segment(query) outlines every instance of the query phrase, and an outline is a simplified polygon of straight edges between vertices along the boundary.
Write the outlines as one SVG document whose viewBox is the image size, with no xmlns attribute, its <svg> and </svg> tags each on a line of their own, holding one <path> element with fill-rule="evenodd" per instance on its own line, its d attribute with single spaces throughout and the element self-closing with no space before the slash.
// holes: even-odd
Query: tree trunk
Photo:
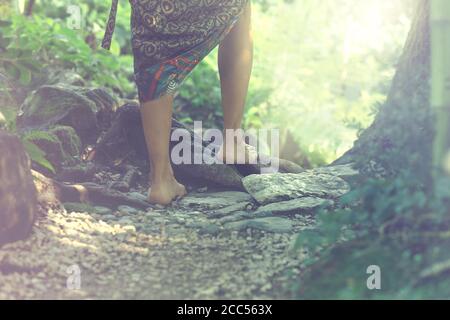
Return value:
<svg viewBox="0 0 450 320">
<path fill-rule="evenodd" d="M 431 23 L 432 31 L 431 35 L 432 49 L 432 80 L 431 105 L 436 116 L 436 134 L 433 151 L 433 163 L 434 167 L 440 169 L 445 164 L 446 158 L 450 149 L 450 134 L 449 130 L 450 114 L 450 2 L 447 0 L 432 0 L 431 13 Z M 436 170 L 437 175 L 440 170 Z"/>
<path fill-rule="evenodd" d="M 36 191 L 30 169 L 30 162 L 21 142 L 16 136 L 0 131 L 0 245 L 5 243 L 14 241 L 25 238 L 31 230 L 37 211 L 37 202 Z"/>
<path fill-rule="evenodd" d="M 24 13 L 25 16 L 31 16 L 32 14 L 35 2 L 35 0 L 28 0 Z"/>
<path fill-rule="evenodd" d="M 378 113 L 372 125 L 362 133 L 352 149 L 334 163 L 339 164 L 356 161 L 360 163 L 362 168 L 370 172 L 374 162 L 388 172 L 395 171 L 401 168 L 410 160 L 411 155 L 417 155 L 416 163 L 422 168 L 427 168 L 427 164 L 431 162 L 431 147 L 434 135 L 429 104 L 430 90 L 429 86 L 430 78 L 430 0 L 420 0 L 418 6 L 414 20 L 401 57 L 398 64 L 396 73 L 387 100 Z M 385 157 L 389 152 L 397 152 L 396 160 L 392 161 L 393 157 Z"/>
</svg>

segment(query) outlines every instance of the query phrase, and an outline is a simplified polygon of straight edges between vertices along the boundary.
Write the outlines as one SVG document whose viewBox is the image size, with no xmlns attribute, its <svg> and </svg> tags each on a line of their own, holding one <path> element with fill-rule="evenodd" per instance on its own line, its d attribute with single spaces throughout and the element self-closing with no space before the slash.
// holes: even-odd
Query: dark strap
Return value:
<svg viewBox="0 0 450 320">
<path fill-rule="evenodd" d="M 118 7 L 118 1 L 120 0 L 112 0 L 112 4 L 111 6 L 110 13 L 106 28 L 104 37 L 101 45 L 103 49 L 109 50 L 111 46 L 112 39 L 115 27 L 117 11 Z"/>
</svg>

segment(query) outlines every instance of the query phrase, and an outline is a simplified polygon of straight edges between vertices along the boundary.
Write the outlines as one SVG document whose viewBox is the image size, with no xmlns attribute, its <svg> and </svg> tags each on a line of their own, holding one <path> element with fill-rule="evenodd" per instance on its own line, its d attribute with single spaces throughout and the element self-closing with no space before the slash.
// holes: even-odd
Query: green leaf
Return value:
<svg viewBox="0 0 450 320">
<path fill-rule="evenodd" d="M 6 106 L 2 106 L 2 110 L 0 112 L 0 123 L 3 122 L 7 125 L 6 126 L 7 130 L 14 132 L 16 131 L 16 116 L 17 114 L 15 108 L 10 107 Z"/>
<path fill-rule="evenodd" d="M 45 158 L 46 154 L 45 152 L 36 145 L 30 141 L 25 139 L 22 141 L 24 145 L 25 149 L 29 155 L 32 161 L 33 161 L 45 168 L 49 170 L 53 173 L 55 173 L 55 170 L 52 164 Z"/>
<path fill-rule="evenodd" d="M 19 68 L 20 75 L 19 79 L 21 83 L 21 84 L 25 86 L 30 84 L 32 77 L 31 71 L 27 68 L 21 65 L 17 65 L 18 70 Z"/>
</svg>

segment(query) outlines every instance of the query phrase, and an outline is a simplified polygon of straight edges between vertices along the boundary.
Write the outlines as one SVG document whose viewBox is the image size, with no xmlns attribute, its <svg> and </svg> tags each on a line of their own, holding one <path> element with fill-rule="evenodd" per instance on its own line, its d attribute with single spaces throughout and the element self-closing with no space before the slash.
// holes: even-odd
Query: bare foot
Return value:
<svg viewBox="0 0 450 320">
<path fill-rule="evenodd" d="M 242 140 L 238 139 L 238 140 L 231 144 L 226 142 L 225 141 L 216 156 L 220 160 L 225 164 L 258 164 L 258 154 L 256 148 L 253 147 L 247 144 Z"/>
<path fill-rule="evenodd" d="M 180 184 L 173 176 L 169 178 L 156 183 L 152 183 L 148 196 L 148 201 L 153 204 L 157 204 L 165 206 L 171 204 L 175 199 L 183 197 L 187 194 L 186 187 Z"/>
</svg>

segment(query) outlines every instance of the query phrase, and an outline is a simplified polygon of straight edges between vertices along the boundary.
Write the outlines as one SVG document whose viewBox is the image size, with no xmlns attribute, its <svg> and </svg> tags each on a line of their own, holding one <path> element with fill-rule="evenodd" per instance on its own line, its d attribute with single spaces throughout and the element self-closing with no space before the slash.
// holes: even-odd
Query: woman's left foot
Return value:
<svg viewBox="0 0 450 320">
<path fill-rule="evenodd" d="M 152 204 L 154 204 L 166 206 L 171 204 L 176 199 L 184 197 L 187 193 L 185 186 L 181 184 L 173 177 L 169 177 L 163 180 L 158 183 L 152 183 L 151 187 L 148 194 L 148 201 Z"/>
</svg>

